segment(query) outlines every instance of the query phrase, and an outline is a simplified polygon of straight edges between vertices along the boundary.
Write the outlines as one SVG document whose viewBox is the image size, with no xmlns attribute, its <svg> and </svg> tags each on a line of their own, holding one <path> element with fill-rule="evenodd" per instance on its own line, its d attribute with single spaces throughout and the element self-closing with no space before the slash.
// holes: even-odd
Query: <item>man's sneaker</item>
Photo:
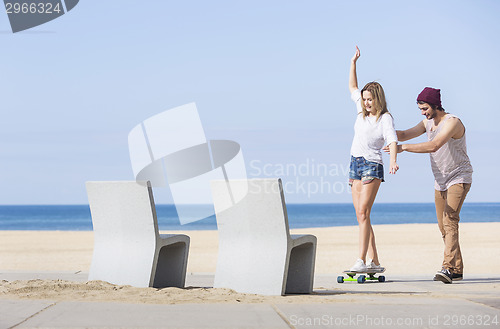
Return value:
<svg viewBox="0 0 500 329">
<path fill-rule="evenodd" d="M 373 261 L 372 259 L 368 259 L 368 260 L 366 264 L 366 268 L 369 270 L 383 271 L 384 269 L 385 268 L 380 265 L 376 265 Z"/>
<path fill-rule="evenodd" d="M 453 273 L 452 274 L 452 281 L 458 281 L 463 279 L 463 274 Z"/>
<path fill-rule="evenodd" d="M 363 260 L 362 259 L 358 259 L 354 265 L 350 268 L 350 271 L 357 272 L 364 272 L 368 269 L 367 268 Z"/>
<path fill-rule="evenodd" d="M 442 267 L 442 269 L 438 271 L 437 272 L 435 276 L 434 275 L 433 281 L 440 281 L 438 278 L 438 277 L 437 273 L 440 273 L 443 269 L 444 271 L 444 267 Z"/>
<path fill-rule="evenodd" d="M 453 281 L 451 272 L 447 269 L 442 269 L 442 270 L 437 272 L 434 278 L 434 281 L 440 281 L 445 283 L 448 284 L 452 283 L 452 281 Z"/>
</svg>

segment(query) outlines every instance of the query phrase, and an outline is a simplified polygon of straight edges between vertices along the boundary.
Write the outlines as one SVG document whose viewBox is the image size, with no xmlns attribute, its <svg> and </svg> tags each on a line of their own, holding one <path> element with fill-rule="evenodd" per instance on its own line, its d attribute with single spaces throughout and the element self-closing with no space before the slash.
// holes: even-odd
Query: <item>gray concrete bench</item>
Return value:
<svg viewBox="0 0 500 329">
<path fill-rule="evenodd" d="M 211 182 L 211 186 L 217 221 L 219 240 L 219 249 L 214 286 L 234 289 L 239 292 L 272 295 L 280 295 L 298 293 L 312 293 L 316 250 L 316 237 L 312 235 L 290 235 L 285 200 L 281 180 L 275 179 L 225 180 L 215 180 Z M 240 201 L 235 203 L 232 195 L 241 195 L 246 189 L 248 194 Z"/>
<path fill-rule="evenodd" d="M 186 274 L 190 238 L 185 235 L 163 235 L 159 234 L 156 211 L 150 182 L 120 181 L 97 181 L 86 183 L 94 233 L 94 249 L 92 261 L 89 273 L 89 280 L 101 280 L 120 285 L 129 285 L 137 287 L 184 287 Z"/>
</svg>

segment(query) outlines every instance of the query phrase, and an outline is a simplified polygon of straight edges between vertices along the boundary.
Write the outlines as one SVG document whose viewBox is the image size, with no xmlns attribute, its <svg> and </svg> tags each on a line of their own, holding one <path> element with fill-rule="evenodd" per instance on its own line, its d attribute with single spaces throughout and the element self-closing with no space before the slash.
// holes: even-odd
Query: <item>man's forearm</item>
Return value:
<svg viewBox="0 0 500 329">
<path fill-rule="evenodd" d="M 403 144 L 401 145 L 402 149 L 402 151 L 405 151 L 415 153 L 431 153 L 437 151 L 439 148 L 436 144 L 431 141 L 427 142 L 415 144 Z"/>
<path fill-rule="evenodd" d="M 404 131 L 400 130 L 396 130 L 397 137 L 399 142 L 407 141 L 408 140 L 413 139 Z"/>
</svg>

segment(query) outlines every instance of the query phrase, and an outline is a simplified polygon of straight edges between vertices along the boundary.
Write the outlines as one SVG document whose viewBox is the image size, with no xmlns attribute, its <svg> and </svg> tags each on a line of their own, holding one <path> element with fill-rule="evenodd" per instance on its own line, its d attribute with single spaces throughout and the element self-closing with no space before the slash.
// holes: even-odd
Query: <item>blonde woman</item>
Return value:
<svg viewBox="0 0 500 329">
<path fill-rule="evenodd" d="M 389 173 L 395 174 L 399 168 L 396 161 L 397 157 L 397 137 L 392 116 L 388 112 L 385 96 L 382 86 L 376 82 L 367 83 L 360 92 L 358 86 L 356 68 L 356 63 L 360 55 L 360 50 L 356 45 L 356 52 L 351 61 L 349 81 L 349 89 L 351 93 L 351 99 L 356 103 L 357 115 L 354 127 L 355 133 L 351 149 L 351 158 L 349 178 L 349 184 L 351 185 L 353 202 L 359 227 L 359 257 L 350 270 L 361 272 L 371 269 L 382 270 L 376 248 L 375 237 L 370 219 L 370 214 L 380 185 L 384 180 L 384 173 L 381 149 L 387 144 L 390 151 L 390 160 Z"/>
</svg>

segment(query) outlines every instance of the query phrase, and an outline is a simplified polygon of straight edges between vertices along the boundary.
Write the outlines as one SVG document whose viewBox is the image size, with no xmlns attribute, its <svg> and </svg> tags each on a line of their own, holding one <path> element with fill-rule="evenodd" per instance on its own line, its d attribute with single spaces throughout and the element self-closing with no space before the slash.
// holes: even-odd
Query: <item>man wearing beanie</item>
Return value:
<svg viewBox="0 0 500 329">
<path fill-rule="evenodd" d="M 406 141 L 426 133 L 428 138 L 427 142 L 415 144 L 404 144 L 398 145 L 398 153 L 405 151 L 416 153 L 429 153 L 430 157 L 432 170 L 435 178 L 435 203 L 438 225 L 444 239 L 444 258 L 441 270 L 436 273 L 434 280 L 450 284 L 454 280 L 461 280 L 463 276 L 463 264 L 459 241 L 459 216 L 462 205 L 471 186 L 473 169 L 467 154 L 466 146 L 465 127 L 458 117 L 445 111 L 442 107 L 440 89 L 426 87 L 417 97 L 418 106 L 425 118 L 413 128 L 397 132 L 398 141 Z"/>
</svg>

